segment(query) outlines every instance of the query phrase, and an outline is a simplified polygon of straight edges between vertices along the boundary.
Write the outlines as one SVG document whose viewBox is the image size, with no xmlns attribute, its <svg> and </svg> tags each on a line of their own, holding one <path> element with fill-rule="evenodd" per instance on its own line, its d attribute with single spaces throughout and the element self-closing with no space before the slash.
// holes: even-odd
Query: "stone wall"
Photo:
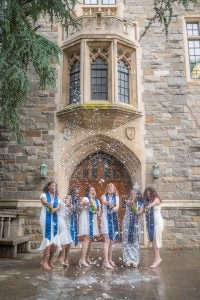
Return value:
<svg viewBox="0 0 200 300">
<path fill-rule="evenodd" d="M 145 129 L 146 127 L 145 141 L 147 157 L 146 160 L 146 184 L 155 186 L 164 199 L 199 199 L 200 186 L 199 182 L 200 178 L 200 113 L 200 102 L 197 100 L 200 96 L 200 80 L 188 80 L 187 67 L 187 40 L 184 44 L 184 31 L 185 27 L 183 15 L 186 17 L 200 14 L 200 6 L 199 2 L 196 6 L 190 5 L 187 11 L 182 6 L 175 6 L 174 14 L 167 39 L 167 41 L 158 23 L 154 24 L 140 42 L 141 50 L 141 89 L 146 119 Z M 147 22 L 147 18 L 152 16 L 152 7 L 153 1 L 147 1 L 125 0 L 125 4 L 124 17 L 129 20 L 138 21 L 142 33 Z M 161 176 L 159 180 L 152 180 L 152 162 L 157 161 L 161 169 Z"/>
<path fill-rule="evenodd" d="M 33 249 L 37 249 L 39 247 L 42 240 L 42 232 L 40 224 L 40 214 L 41 208 L 32 208 L 28 207 L 23 210 L 27 217 L 26 216 L 25 223 L 24 234 L 27 234 L 32 236 L 31 244 L 31 248 Z"/>
<path fill-rule="evenodd" d="M 200 209 L 178 208 L 177 209 L 171 208 L 165 208 L 161 211 L 164 218 L 165 224 L 165 228 L 163 238 L 163 244 L 164 248 L 171 249 L 200 249 Z"/>
<path fill-rule="evenodd" d="M 48 177 L 54 177 L 54 162 L 53 157 L 54 153 L 55 125 L 55 113 L 57 109 L 56 96 L 56 90 L 41 91 L 38 87 L 38 78 L 31 66 L 29 69 L 29 74 L 33 89 L 21 111 L 22 128 L 24 136 L 24 145 L 16 145 L 16 141 L 11 133 L 3 127 L 0 128 L 0 207 L 17 207 L 19 201 L 26 203 L 25 202 L 38 199 L 41 189 L 44 184 L 40 177 L 40 165 L 44 159 L 48 169 Z M 41 20 L 41 34 L 43 34 L 52 40 L 57 41 L 57 28 L 51 28 L 50 24 L 46 24 L 44 20 Z"/>
</svg>

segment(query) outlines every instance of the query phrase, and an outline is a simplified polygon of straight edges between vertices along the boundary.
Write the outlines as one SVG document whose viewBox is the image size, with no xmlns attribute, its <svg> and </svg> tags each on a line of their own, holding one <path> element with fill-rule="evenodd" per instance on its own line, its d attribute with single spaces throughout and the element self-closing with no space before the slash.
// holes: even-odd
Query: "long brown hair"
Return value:
<svg viewBox="0 0 200 300">
<path fill-rule="evenodd" d="M 108 194 L 108 190 L 110 186 L 113 186 L 114 188 L 114 195 L 117 196 L 118 196 L 118 192 L 115 185 L 113 183 L 109 183 L 106 187 L 105 194 L 106 196 Z"/>
<path fill-rule="evenodd" d="M 59 193 L 58 194 L 57 183 L 56 182 L 52 180 L 53 181 L 50 181 L 44 186 L 43 191 L 45 193 L 49 192 L 49 186 L 53 183 L 55 183 L 56 186 L 55 195 L 57 197 Z"/>
<path fill-rule="evenodd" d="M 160 201 L 161 203 L 162 201 L 160 197 L 154 188 L 150 187 L 147 187 L 144 192 L 143 195 L 145 200 L 148 201 L 154 201 L 155 198 L 158 198 Z M 147 194 L 149 191 L 150 193 L 150 199 L 148 199 Z"/>
</svg>

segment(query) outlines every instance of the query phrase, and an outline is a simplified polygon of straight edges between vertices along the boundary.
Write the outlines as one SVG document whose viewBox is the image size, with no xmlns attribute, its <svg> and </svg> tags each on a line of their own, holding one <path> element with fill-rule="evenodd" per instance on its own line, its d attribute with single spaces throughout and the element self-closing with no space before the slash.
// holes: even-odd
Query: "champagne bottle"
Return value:
<svg viewBox="0 0 200 300">
<path fill-rule="evenodd" d="M 53 209 L 50 203 L 49 205 L 48 203 L 47 207 L 50 214 L 53 213 Z"/>
<path fill-rule="evenodd" d="M 90 207 L 91 212 L 94 214 L 96 214 L 97 210 L 96 206 L 93 204 L 91 204 Z"/>
<path fill-rule="evenodd" d="M 134 203 L 131 208 L 131 212 L 135 214 L 136 216 L 137 212 L 137 205 Z"/>
</svg>

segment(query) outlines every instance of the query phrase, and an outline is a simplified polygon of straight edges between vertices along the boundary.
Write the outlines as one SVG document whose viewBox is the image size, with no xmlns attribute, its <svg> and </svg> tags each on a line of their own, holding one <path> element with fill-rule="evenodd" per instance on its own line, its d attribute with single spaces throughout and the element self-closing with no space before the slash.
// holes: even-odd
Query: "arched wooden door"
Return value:
<svg viewBox="0 0 200 300">
<path fill-rule="evenodd" d="M 100 152 L 94 154 L 89 156 L 80 163 L 72 175 L 70 184 L 70 188 L 77 187 L 80 189 L 82 198 L 84 196 L 86 188 L 89 185 L 93 186 L 96 190 L 97 194 L 97 198 L 100 199 L 102 194 L 104 194 L 107 184 L 111 182 L 114 183 L 118 191 L 120 200 L 119 218 L 120 226 L 120 233 L 121 231 L 122 222 L 124 214 L 124 210 L 122 207 L 122 197 L 127 196 L 132 185 L 131 179 L 124 165 L 120 161 L 116 160 L 113 156 Z"/>
</svg>

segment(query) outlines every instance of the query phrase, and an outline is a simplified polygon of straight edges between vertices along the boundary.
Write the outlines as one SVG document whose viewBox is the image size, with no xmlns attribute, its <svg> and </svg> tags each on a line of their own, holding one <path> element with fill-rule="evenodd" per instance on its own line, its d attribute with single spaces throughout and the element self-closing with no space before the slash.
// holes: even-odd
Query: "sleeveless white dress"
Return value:
<svg viewBox="0 0 200 300">
<path fill-rule="evenodd" d="M 162 235 L 164 226 L 164 222 L 161 213 L 161 206 L 159 205 L 157 205 L 153 207 L 154 209 L 154 235 L 156 243 L 157 248 L 161 248 L 162 246 Z"/>
<path fill-rule="evenodd" d="M 42 207 L 40 217 L 40 224 L 42 229 L 43 239 L 39 248 L 39 250 L 43 250 L 45 249 L 52 244 L 54 244 L 61 248 L 60 240 L 59 235 L 59 229 L 58 227 L 58 232 L 54 237 L 53 232 L 53 213 L 51 216 L 51 238 L 50 240 L 45 237 L 46 218 L 46 206 L 42 204 Z M 45 198 L 46 200 L 47 201 L 45 192 L 40 195 L 40 199 Z M 53 207 L 54 200 L 52 196 L 51 198 L 51 203 L 50 203 Z M 60 198 L 59 200 L 58 198 L 58 204 L 62 203 L 61 202 Z M 50 195 L 51 197 L 51 194 Z"/>
<path fill-rule="evenodd" d="M 109 233 L 108 230 L 108 226 L 107 211 L 107 205 L 103 204 L 102 207 L 103 213 L 102 211 L 101 226 L 101 233 L 105 235 L 107 235 Z M 120 197 L 116 196 L 116 206 L 119 206 L 119 198 Z M 106 200 L 106 196 L 104 194 L 103 197 L 104 201 Z M 112 197 L 109 199 L 112 200 Z"/>
<path fill-rule="evenodd" d="M 81 236 L 85 235 L 89 236 L 90 233 L 89 228 L 90 230 L 89 218 L 89 212 L 90 208 L 91 207 L 82 205 L 83 202 L 88 201 L 89 203 L 89 199 L 86 197 L 84 197 L 81 202 L 82 207 L 79 218 L 79 234 L 77 235 Z M 98 227 L 97 214 L 93 214 L 93 236 L 99 236 L 99 231 Z M 99 208 L 101 205 L 98 199 Z M 96 202 L 95 205 L 97 208 Z"/>
<path fill-rule="evenodd" d="M 73 242 L 71 237 L 70 228 L 69 210 L 70 209 L 66 207 L 64 201 L 61 200 L 60 203 L 60 209 L 58 212 L 58 223 L 59 235 L 60 243 L 61 245 L 65 245 L 69 244 Z"/>
</svg>

